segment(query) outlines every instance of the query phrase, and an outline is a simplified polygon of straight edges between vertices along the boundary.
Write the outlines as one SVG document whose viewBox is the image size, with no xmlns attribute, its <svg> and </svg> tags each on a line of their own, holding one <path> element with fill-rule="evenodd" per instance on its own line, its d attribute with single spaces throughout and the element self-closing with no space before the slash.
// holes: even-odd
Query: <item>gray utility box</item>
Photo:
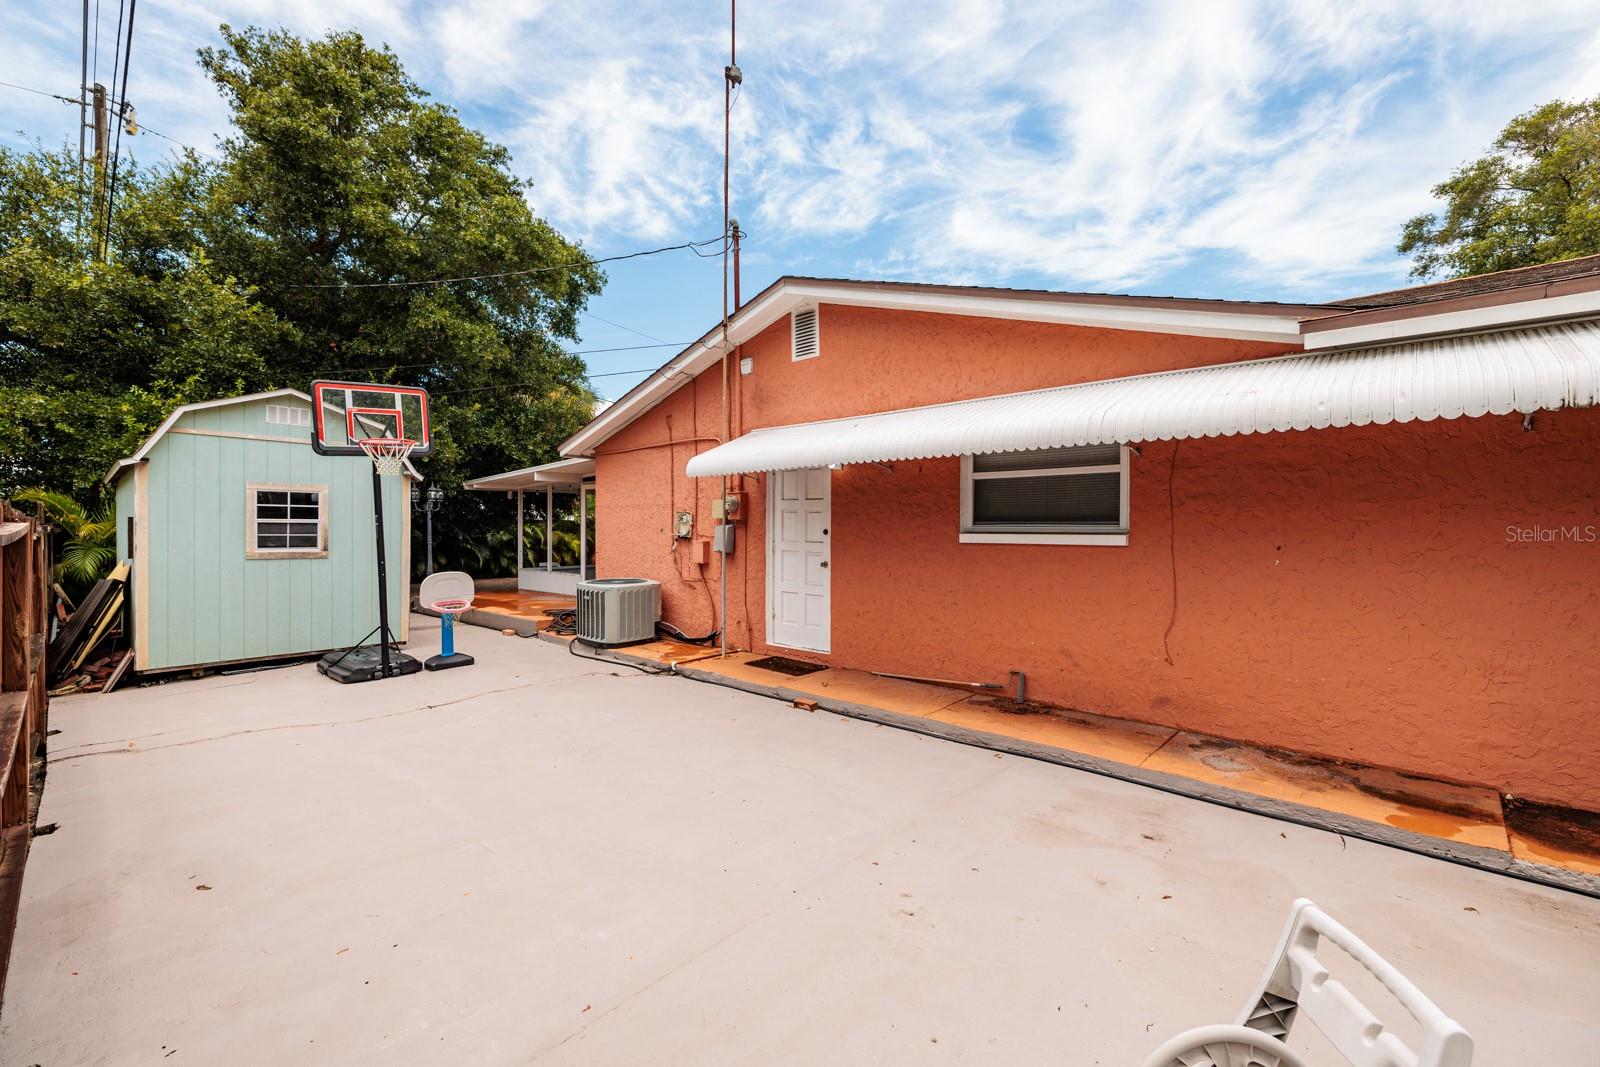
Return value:
<svg viewBox="0 0 1600 1067">
<path fill-rule="evenodd" d="M 661 616 L 660 582 L 642 578 L 613 578 L 580 581 L 577 588 L 577 637 L 588 645 L 611 647 L 647 642 L 656 639 L 655 625 Z"/>
</svg>

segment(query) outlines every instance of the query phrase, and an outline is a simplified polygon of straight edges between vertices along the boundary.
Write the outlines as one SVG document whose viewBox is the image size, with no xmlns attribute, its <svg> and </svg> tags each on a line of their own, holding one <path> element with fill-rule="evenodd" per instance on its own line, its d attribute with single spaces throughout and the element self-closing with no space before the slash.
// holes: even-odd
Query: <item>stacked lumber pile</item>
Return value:
<svg viewBox="0 0 1600 1067">
<path fill-rule="evenodd" d="M 58 585 L 52 587 L 57 597 L 57 611 L 60 627 L 48 650 L 50 695 L 59 696 L 93 687 L 107 693 L 121 679 L 131 660 L 131 651 L 121 646 L 123 607 L 126 600 L 130 564 L 125 560 L 98 582 L 79 605 L 72 605 Z"/>
</svg>

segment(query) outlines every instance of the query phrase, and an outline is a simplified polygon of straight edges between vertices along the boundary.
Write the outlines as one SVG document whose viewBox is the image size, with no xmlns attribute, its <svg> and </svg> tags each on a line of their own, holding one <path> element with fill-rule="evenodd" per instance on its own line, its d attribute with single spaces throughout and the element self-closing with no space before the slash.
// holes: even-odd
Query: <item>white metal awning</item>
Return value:
<svg viewBox="0 0 1600 1067">
<path fill-rule="evenodd" d="M 697 477 L 1035 449 L 1391 423 L 1591 406 L 1600 401 L 1600 322 L 1585 321 L 1344 351 L 1307 353 L 1247 362 L 1136 376 L 827 421 L 756 430 L 690 459 L 686 473 Z"/>
<path fill-rule="evenodd" d="M 584 479 L 594 477 L 595 461 L 591 458 L 573 458 L 483 477 L 465 483 L 463 487 L 470 490 L 489 491 L 541 490 L 549 487 L 564 491 L 575 491 Z"/>
</svg>

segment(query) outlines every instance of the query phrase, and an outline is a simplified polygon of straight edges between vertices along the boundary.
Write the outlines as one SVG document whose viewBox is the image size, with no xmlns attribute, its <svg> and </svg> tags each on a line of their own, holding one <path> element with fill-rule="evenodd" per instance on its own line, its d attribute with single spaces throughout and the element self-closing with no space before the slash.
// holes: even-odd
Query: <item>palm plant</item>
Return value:
<svg viewBox="0 0 1600 1067">
<path fill-rule="evenodd" d="M 67 494 L 36 488 L 19 491 L 13 499 L 37 505 L 40 517 L 60 527 L 67 536 L 56 567 L 57 577 L 76 585 L 90 585 L 106 575 L 116 563 L 116 520 L 114 502 L 106 501 L 91 511 Z"/>
</svg>

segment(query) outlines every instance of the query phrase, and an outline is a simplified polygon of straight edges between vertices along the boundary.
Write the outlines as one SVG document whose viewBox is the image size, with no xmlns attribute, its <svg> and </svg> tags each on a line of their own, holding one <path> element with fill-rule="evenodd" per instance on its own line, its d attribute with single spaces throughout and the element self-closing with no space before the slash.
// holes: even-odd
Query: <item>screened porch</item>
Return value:
<svg viewBox="0 0 1600 1067">
<path fill-rule="evenodd" d="M 469 490 L 505 493 L 512 506 L 516 549 L 515 574 L 519 590 L 574 595 L 580 578 L 594 578 L 594 460 L 571 459 L 498 474 L 465 483 Z"/>
</svg>

